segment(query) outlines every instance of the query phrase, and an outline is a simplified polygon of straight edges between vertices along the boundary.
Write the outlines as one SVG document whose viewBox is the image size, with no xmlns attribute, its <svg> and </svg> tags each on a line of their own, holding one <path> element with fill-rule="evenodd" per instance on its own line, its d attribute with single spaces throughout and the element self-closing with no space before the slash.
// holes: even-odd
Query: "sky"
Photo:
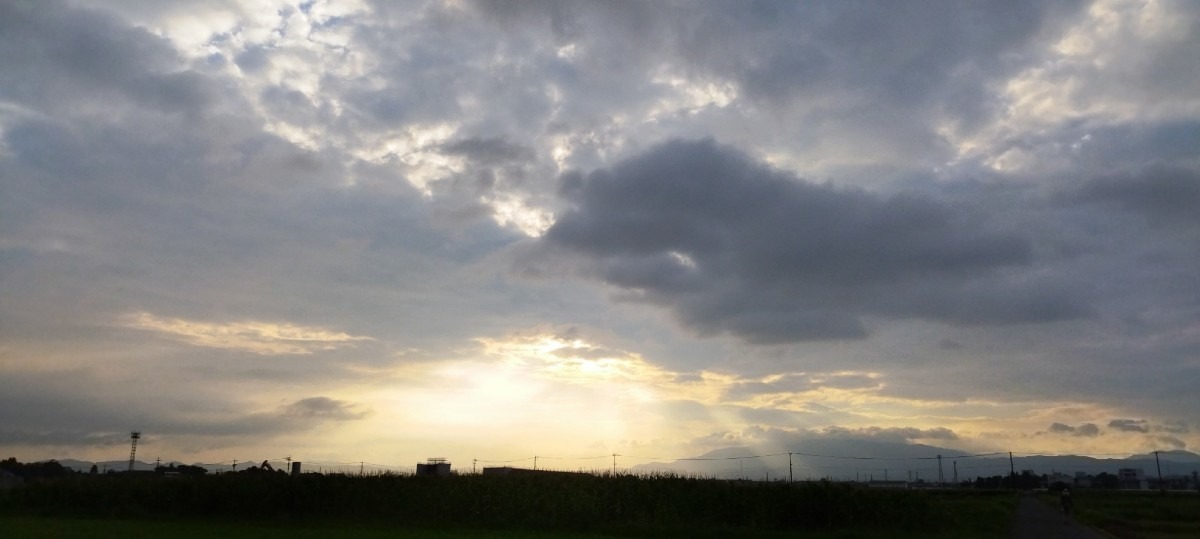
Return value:
<svg viewBox="0 0 1200 539">
<path fill-rule="evenodd" d="M 463 467 L 478 462 L 558 456 L 562 467 L 589 465 L 576 457 L 620 454 L 620 467 L 739 446 L 780 448 L 804 439 L 857 439 L 926 444 L 960 450 L 1118 455 L 1200 447 L 1200 64 L 1200 4 L 1182 0 L 846 2 L 675 2 L 264 0 L 14 0 L 0 5 L 0 457 L 127 459 L 130 431 L 142 431 L 138 457 L 191 462 L 273 459 L 411 465 L 437 455 Z"/>
</svg>

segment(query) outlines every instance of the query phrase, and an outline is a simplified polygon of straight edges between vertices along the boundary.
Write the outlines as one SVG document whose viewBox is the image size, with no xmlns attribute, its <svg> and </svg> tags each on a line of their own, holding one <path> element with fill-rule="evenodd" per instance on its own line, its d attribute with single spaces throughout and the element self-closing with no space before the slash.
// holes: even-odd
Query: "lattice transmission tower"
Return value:
<svg viewBox="0 0 1200 539">
<path fill-rule="evenodd" d="M 134 466 L 137 443 L 140 438 L 141 434 L 139 431 L 133 431 L 130 436 L 131 438 L 131 452 L 128 467 L 128 471 L 131 472 L 134 470 Z"/>
</svg>

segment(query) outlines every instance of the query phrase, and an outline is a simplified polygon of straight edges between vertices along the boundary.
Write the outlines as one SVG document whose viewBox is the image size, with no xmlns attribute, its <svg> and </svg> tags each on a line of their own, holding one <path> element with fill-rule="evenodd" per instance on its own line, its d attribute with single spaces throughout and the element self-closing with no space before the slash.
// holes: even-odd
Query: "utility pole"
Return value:
<svg viewBox="0 0 1200 539">
<path fill-rule="evenodd" d="M 536 470 L 537 470 L 537 464 L 538 456 L 535 455 L 534 458 L 534 462 L 533 469 Z"/>
<path fill-rule="evenodd" d="M 957 463 L 956 459 L 954 462 L 953 460 L 953 470 L 954 476 L 953 481 L 955 485 L 958 485 Z"/>
<path fill-rule="evenodd" d="M 1163 482 L 1162 474 L 1161 469 L 1161 465 L 1159 459 L 1159 451 L 1154 451 L 1156 462 L 1156 466 L 1157 470 L 1160 489 L 1160 492 L 1165 494 L 1165 486 Z"/>
<path fill-rule="evenodd" d="M 237 461 L 235 458 L 233 461 L 232 467 L 234 472 L 236 472 L 237 465 Z"/>
<path fill-rule="evenodd" d="M 942 455 L 937 455 L 938 465 L 938 482 L 939 486 L 943 486 L 944 482 L 944 478 L 942 464 Z"/>
<path fill-rule="evenodd" d="M 472 474 L 475 474 L 476 472 L 477 459 L 475 459 L 473 458 L 472 470 Z"/>
<path fill-rule="evenodd" d="M 793 483 L 794 481 L 793 474 L 792 453 L 790 452 L 788 453 L 789 459 L 789 484 Z"/>
<path fill-rule="evenodd" d="M 614 477 L 616 474 L 616 460 L 617 454 L 613 452 L 612 457 L 613 457 L 612 464 L 612 473 Z"/>
<path fill-rule="evenodd" d="M 1012 452 L 1010 450 L 1009 454 L 1010 462 L 1010 476 L 1015 476 L 1015 466 L 1014 464 Z"/>
<path fill-rule="evenodd" d="M 364 469 L 365 463 L 362 461 L 360 461 L 360 476 L 363 476 L 364 474 Z"/>
</svg>

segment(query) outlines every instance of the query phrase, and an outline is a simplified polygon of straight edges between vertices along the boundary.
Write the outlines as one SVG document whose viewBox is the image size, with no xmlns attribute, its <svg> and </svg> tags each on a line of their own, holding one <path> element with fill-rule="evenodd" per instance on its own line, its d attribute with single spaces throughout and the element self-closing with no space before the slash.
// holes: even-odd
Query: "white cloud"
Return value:
<svg viewBox="0 0 1200 539">
<path fill-rule="evenodd" d="M 309 354 L 319 351 L 327 351 L 353 345 L 357 342 L 373 340 L 369 337 L 357 336 L 315 327 L 308 327 L 285 323 L 257 321 L 243 321 L 223 323 L 216 323 L 176 318 L 162 318 L 146 312 L 126 316 L 124 325 L 131 328 L 155 332 L 197 346 L 237 350 L 266 355 Z"/>
</svg>

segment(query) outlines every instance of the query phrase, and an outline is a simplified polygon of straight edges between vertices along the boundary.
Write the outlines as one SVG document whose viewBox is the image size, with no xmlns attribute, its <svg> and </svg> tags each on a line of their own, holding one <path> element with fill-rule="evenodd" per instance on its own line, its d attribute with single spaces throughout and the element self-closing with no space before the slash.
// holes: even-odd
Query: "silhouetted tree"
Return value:
<svg viewBox="0 0 1200 539">
<path fill-rule="evenodd" d="M 22 464 L 14 458 L 16 457 L 11 457 L 0 462 L 0 468 L 9 472 L 27 479 L 42 478 L 52 478 L 64 476 L 72 472 L 63 466 L 55 460 L 51 460 L 43 462 L 29 463 Z"/>
<path fill-rule="evenodd" d="M 1115 475 L 1103 472 L 1097 475 L 1096 475 L 1092 483 L 1094 487 L 1109 489 L 1115 489 L 1119 488 L 1120 484 L 1119 478 Z"/>
</svg>

